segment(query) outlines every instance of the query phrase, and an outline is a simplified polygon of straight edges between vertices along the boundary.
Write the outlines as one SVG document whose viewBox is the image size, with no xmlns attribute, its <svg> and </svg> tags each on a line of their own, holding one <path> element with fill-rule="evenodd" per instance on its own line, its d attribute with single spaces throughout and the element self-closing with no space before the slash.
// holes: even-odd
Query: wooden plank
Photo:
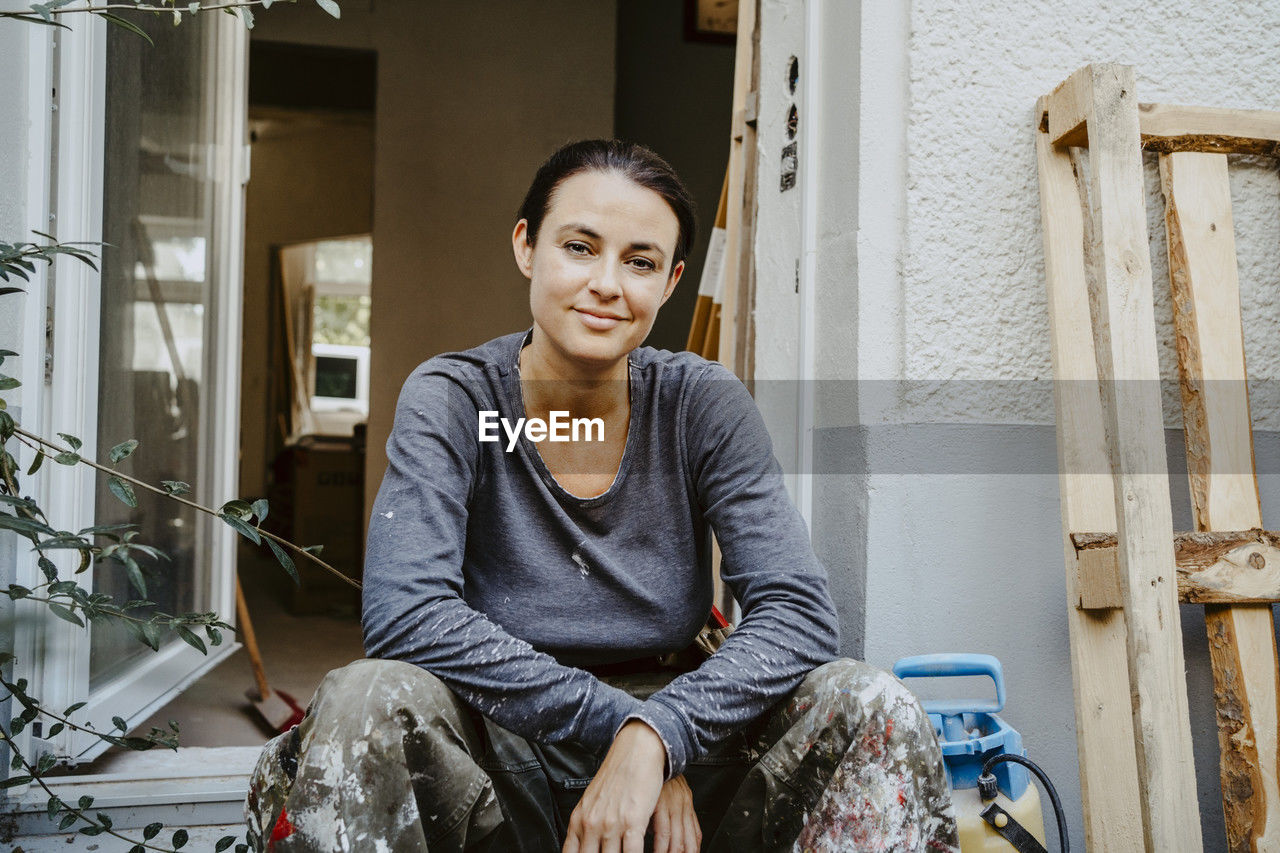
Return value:
<svg viewBox="0 0 1280 853">
<path fill-rule="evenodd" d="M 1174 535 L 1174 546 L 1179 597 L 1183 603 L 1280 603 L 1280 534 L 1255 529 L 1245 531 L 1181 532 Z M 1106 590 L 1095 598 L 1106 602 L 1097 606 L 1123 606 L 1123 600 L 1106 598 L 1112 585 L 1119 589 L 1119 565 L 1115 534 L 1077 533 L 1070 536 L 1077 550 L 1082 586 L 1087 582 Z"/>
<path fill-rule="evenodd" d="M 1098 385 L 1084 267 L 1084 225 L 1078 178 L 1067 153 L 1050 145 L 1046 124 L 1036 134 L 1057 420 L 1057 434 L 1072 675 L 1074 686 L 1076 732 L 1087 849 L 1095 851 L 1133 851 L 1142 850 L 1136 757 L 1130 705 L 1124 615 L 1120 610 L 1089 612 L 1079 609 L 1082 596 L 1075 549 L 1069 534 L 1072 529 L 1114 529 L 1114 501 Z M 1041 98 L 1036 114 L 1043 116 L 1047 98 Z"/>
<path fill-rule="evenodd" d="M 735 363 L 738 350 L 739 310 L 749 311 L 751 306 L 741 305 L 741 282 L 745 274 L 744 259 L 749 263 L 750 237 L 746 229 L 748 200 L 745 193 L 748 173 L 748 153 L 754 149 L 755 129 L 747 121 L 746 106 L 756 89 L 755 82 L 758 78 L 757 54 L 758 50 L 757 14 L 758 0 L 739 2 L 734 84 L 726 225 L 726 251 L 724 271 L 724 290 L 720 300 L 718 317 L 714 316 L 718 360 L 746 380 Z"/>
<path fill-rule="evenodd" d="M 1154 104 L 1141 104 L 1140 109 L 1140 125 L 1143 147 L 1148 150 L 1166 153 L 1189 151 L 1280 156 L 1280 111 L 1246 110 Z"/>
<path fill-rule="evenodd" d="M 1116 64 L 1090 65 L 1073 75 L 1075 106 L 1085 114 L 1089 145 L 1091 236 L 1085 260 L 1105 421 L 1110 440 L 1125 617 L 1130 687 L 1132 693 L 1141 812 L 1147 850 L 1156 851 L 1202 849 L 1176 584 L 1167 567 L 1174 564 L 1171 510 L 1164 439 L 1136 93 L 1132 68 Z"/>
<path fill-rule="evenodd" d="M 1155 104 L 1140 104 L 1139 109 L 1140 138 L 1144 149 L 1162 153 L 1187 151 L 1280 156 L 1280 112 Z M 1049 97 L 1047 129 L 1054 145 L 1067 147 L 1088 147 L 1084 110 L 1074 78 L 1069 78 Z"/>
<path fill-rule="evenodd" d="M 1225 154 L 1175 153 L 1160 156 L 1161 181 L 1166 203 L 1166 223 L 1191 494 L 1196 527 L 1200 530 L 1234 530 L 1261 526 L 1261 511 L 1255 473 L 1227 162 Z M 1280 702 L 1280 674 L 1270 605 L 1206 606 L 1206 619 L 1214 675 L 1221 758 L 1220 767 L 1229 850 L 1280 849 Z"/>
<path fill-rule="evenodd" d="M 729 174 L 726 168 L 716 214 L 701 275 L 691 326 L 686 345 L 686 350 L 694 352 L 706 358 L 714 358 L 716 354 L 703 349 L 712 317 L 714 305 L 724 266 L 728 186 Z"/>
<path fill-rule="evenodd" d="M 1047 98 L 1043 109 L 1038 114 L 1046 119 L 1042 129 L 1047 130 L 1052 145 L 1064 147 L 1087 147 L 1088 143 L 1086 124 L 1089 93 L 1082 76 L 1087 69 L 1087 65 L 1059 84 Z"/>
</svg>

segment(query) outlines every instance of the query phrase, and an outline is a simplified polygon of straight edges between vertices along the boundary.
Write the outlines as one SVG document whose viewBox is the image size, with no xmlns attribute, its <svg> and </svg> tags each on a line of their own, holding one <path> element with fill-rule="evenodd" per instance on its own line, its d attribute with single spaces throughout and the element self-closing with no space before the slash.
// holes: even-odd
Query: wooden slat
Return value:
<svg viewBox="0 0 1280 853">
<path fill-rule="evenodd" d="M 1227 604 L 1280 602 L 1280 534 L 1255 528 L 1247 531 L 1180 532 L 1173 537 L 1180 602 L 1188 603 L 1206 603 Z M 1107 588 L 1119 588 L 1119 565 L 1115 534 L 1091 533 L 1075 533 L 1070 536 L 1076 548 L 1082 586 L 1088 583 Z M 1122 607 L 1124 602 L 1118 596 L 1097 606 Z"/>
<path fill-rule="evenodd" d="M 1202 849 L 1176 584 L 1167 567 L 1174 564 L 1171 510 L 1165 452 L 1136 94 L 1132 69 L 1119 64 L 1090 65 L 1073 75 L 1074 104 L 1084 113 L 1088 132 L 1092 231 L 1086 266 L 1105 422 L 1110 442 L 1120 547 L 1130 687 L 1132 694 L 1141 810 L 1147 850 L 1158 851 Z"/>
<path fill-rule="evenodd" d="M 724 265 L 729 172 L 726 168 L 714 223 L 709 239 L 689 334 L 687 340 L 686 349 L 709 359 L 717 358 L 718 353 L 704 349 L 718 288 L 721 284 Z"/>
<path fill-rule="evenodd" d="M 743 303 L 743 283 L 750 270 L 751 235 L 749 228 L 754 197 L 746 191 L 754 165 L 755 127 L 747 121 L 747 103 L 757 92 L 758 64 L 757 0 L 747 0 L 739 3 L 734 85 L 726 227 L 726 251 L 724 271 L 724 290 L 718 302 L 719 312 L 713 312 L 718 359 L 745 381 L 751 377 L 744 375 L 739 362 L 740 312 L 750 312 L 751 306 Z"/>
<path fill-rule="evenodd" d="M 1140 137 L 1144 149 L 1164 153 L 1189 151 L 1213 153 L 1280 156 L 1280 112 L 1155 104 L 1140 104 L 1139 109 Z M 1069 79 L 1050 96 L 1048 132 L 1054 145 L 1084 147 L 1088 145 L 1084 112 L 1074 83 Z"/>
<path fill-rule="evenodd" d="M 1144 149 L 1166 153 L 1189 151 L 1277 156 L 1280 152 L 1280 113 L 1272 111 L 1230 109 L 1153 104 L 1142 104 L 1140 108 L 1140 127 Z"/>
<path fill-rule="evenodd" d="M 1123 611 L 1085 612 L 1078 607 L 1086 593 L 1078 581 L 1076 549 L 1068 536 L 1071 529 L 1115 529 L 1115 513 L 1092 339 L 1083 252 L 1084 220 L 1077 177 L 1067 153 L 1050 145 L 1046 127 L 1036 132 L 1056 407 L 1058 414 L 1057 440 L 1066 569 L 1067 610 L 1075 704 L 1075 719 L 1087 849 L 1095 851 L 1137 851 L 1142 849 L 1136 760 L 1131 712 Z M 1046 99 L 1040 99 L 1037 115 L 1043 115 Z"/>
<path fill-rule="evenodd" d="M 1228 172 L 1226 154 L 1177 153 L 1160 156 L 1161 181 L 1166 203 L 1166 223 L 1192 501 L 1197 530 L 1210 531 L 1261 527 L 1261 511 L 1255 474 Z M 1280 850 L 1280 720 L 1277 715 L 1280 676 L 1271 607 L 1267 604 L 1205 607 L 1214 676 L 1228 849 L 1233 851 Z"/>
</svg>

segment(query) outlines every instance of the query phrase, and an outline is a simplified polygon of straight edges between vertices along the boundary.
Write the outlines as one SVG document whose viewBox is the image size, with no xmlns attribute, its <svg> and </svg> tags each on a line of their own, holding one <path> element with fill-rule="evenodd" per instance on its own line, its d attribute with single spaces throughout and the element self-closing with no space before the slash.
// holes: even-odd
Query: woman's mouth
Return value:
<svg viewBox="0 0 1280 853">
<path fill-rule="evenodd" d="M 599 314 L 581 309 L 574 309 L 578 314 L 583 324 L 590 329 L 597 331 L 607 331 L 616 327 L 623 319 L 615 315 L 605 314 Z"/>
</svg>

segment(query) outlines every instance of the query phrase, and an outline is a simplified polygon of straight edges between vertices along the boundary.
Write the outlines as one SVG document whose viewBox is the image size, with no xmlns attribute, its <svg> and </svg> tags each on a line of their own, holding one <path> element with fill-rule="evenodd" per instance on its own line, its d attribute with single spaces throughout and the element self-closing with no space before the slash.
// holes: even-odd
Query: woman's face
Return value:
<svg viewBox="0 0 1280 853">
<path fill-rule="evenodd" d="M 533 247 L 528 244 L 526 220 L 518 222 L 512 237 L 517 264 L 530 282 L 530 300 L 535 329 L 533 346 L 543 343 L 542 357 L 569 369 L 586 367 L 593 374 L 617 369 L 630 351 L 641 344 L 651 329 L 659 308 L 671 294 L 684 269 L 684 262 L 672 264 L 680 226 L 673 210 L 660 195 L 614 172 L 588 171 L 563 180 L 555 190 Z"/>
</svg>

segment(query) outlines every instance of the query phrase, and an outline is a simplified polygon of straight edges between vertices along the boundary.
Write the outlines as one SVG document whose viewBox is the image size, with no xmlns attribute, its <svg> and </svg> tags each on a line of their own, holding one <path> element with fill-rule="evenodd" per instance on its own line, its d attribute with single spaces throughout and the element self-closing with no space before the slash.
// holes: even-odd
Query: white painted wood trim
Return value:
<svg viewBox="0 0 1280 853">
<path fill-rule="evenodd" d="M 800 79 L 799 141 L 800 145 L 799 178 L 801 197 L 801 249 L 798 287 L 799 311 L 797 379 L 799 383 L 797 415 L 796 505 L 812 531 L 814 496 L 814 446 L 816 359 L 818 326 L 816 317 L 819 210 L 821 183 L 820 153 L 822 136 L 821 110 L 817 107 L 821 103 L 823 10 L 823 0 L 805 0 L 804 55 Z"/>
<path fill-rule="evenodd" d="M 54 160 L 49 169 L 53 234 L 63 241 L 100 241 L 102 237 L 102 205 L 106 47 L 106 21 L 86 15 L 55 34 L 52 87 L 58 91 L 51 150 Z M 82 263 L 63 258 L 53 268 L 47 297 L 54 307 L 52 385 L 43 390 L 47 415 L 39 424 L 46 433 L 67 432 L 83 439 L 82 455 L 96 457 L 100 299 L 100 275 Z M 46 705 L 61 708 L 83 699 L 88 682 L 89 647 L 85 630 L 53 617 L 42 605 L 18 603 L 18 615 L 32 618 L 34 641 L 28 658 L 18 664 Z M 44 465 L 38 487 L 44 508 L 59 526 L 74 530 L 92 524 L 95 496 L 95 473 L 87 466 Z M 74 568 L 74 552 L 61 551 L 49 555 L 68 578 Z M 34 560 L 26 566 L 26 582 L 38 583 Z M 91 574 L 78 577 L 83 587 L 92 589 Z M 59 737 L 65 747 L 69 732 Z"/>
</svg>

